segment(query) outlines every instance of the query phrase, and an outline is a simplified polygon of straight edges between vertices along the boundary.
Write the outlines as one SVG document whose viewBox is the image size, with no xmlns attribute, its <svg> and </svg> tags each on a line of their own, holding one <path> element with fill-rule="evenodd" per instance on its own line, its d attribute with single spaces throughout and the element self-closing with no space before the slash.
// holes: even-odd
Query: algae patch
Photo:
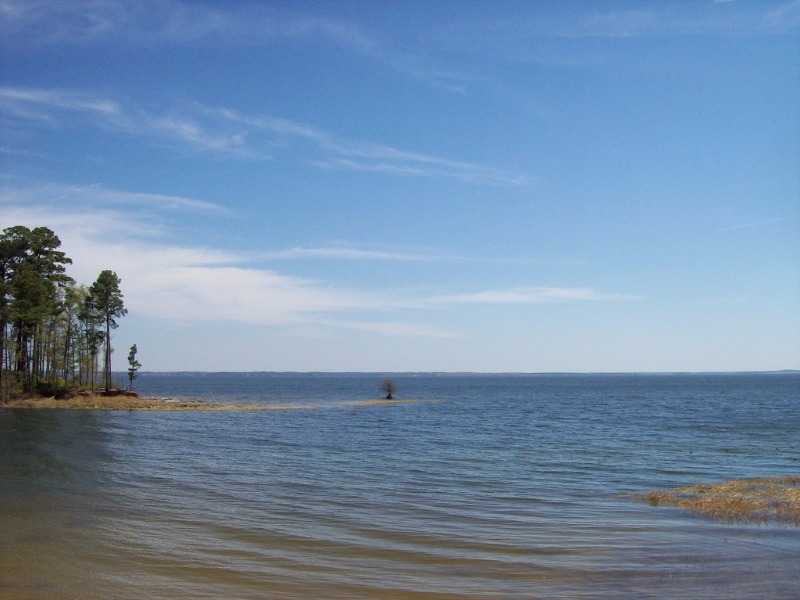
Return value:
<svg viewBox="0 0 800 600">
<path fill-rule="evenodd" d="M 653 506 L 671 506 L 680 508 L 692 514 L 727 523 L 750 523 L 757 524 L 780 523 L 800 526 L 800 476 L 732 480 L 719 483 L 694 485 L 659 491 L 653 491 L 637 494 L 626 494 L 625 496 L 646 502 Z"/>
</svg>

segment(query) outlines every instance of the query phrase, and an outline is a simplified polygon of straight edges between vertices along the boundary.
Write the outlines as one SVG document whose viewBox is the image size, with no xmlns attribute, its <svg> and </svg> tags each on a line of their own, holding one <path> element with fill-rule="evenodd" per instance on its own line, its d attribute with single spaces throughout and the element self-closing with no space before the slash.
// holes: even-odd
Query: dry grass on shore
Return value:
<svg viewBox="0 0 800 600">
<path fill-rule="evenodd" d="M 169 399 L 149 398 L 140 397 L 136 395 L 123 395 L 106 396 L 99 394 L 85 394 L 63 399 L 37 397 L 11 400 L 0 402 L 0 408 L 25 409 L 85 409 L 120 410 L 177 411 L 208 411 L 231 410 L 263 410 L 268 407 L 232 406 L 223 406 L 196 401 L 177 401 Z"/>
<path fill-rule="evenodd" d="M 780 523 L 800 526 L 800 476 L 735 480 L 718 483 L 688 486 L 662 491 L 652 491 L 640 494 L 625 495 L 644 501 L 653 506 L 665 505 L 681 508 L 690 513 L 718 521 L 730 523 L 753 523 L 757 524 Z"/>
</svg>

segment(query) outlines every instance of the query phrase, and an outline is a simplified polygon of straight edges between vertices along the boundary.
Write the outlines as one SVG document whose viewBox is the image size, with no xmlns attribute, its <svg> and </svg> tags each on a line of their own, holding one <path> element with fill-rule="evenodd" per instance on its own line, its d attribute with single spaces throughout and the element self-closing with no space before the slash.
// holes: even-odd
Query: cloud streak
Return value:
<svg viewBox="0 0 800 600">
<path fill-rule="evenodd" d="M 751 222 L 738 224 L 718 229 L 719 231 L 724 232 L 755 228 L 784 222 L 794 220 L 800 219 L 800 215 L 789 215 L 789 216 L 767 219 Z"/>
<path fill-rule="evenodd" d="M 392 146 L 339 137 L 309 125 L 264 115 L 248 115 L 226 108 L 197 106 L 185 108 L 180 115 L 150 113 L 140 108 L 130 109 L 115 101 L 72 91 L 5 87 L 0 90 L 5 120 L 18 129 L 32 124 L 69 127 L 76 114 L 96 127 L 114 131 L 120 135 L 132 135 L 171 141 L 201 152 L 211 152 L 240 158 L 271 160 L 278 154 L 319 168 L 379 172 L 393 175 L 453 179 L 476 185 L 511 186 L 527 186 L 534 183 L 533 177 L 483 165 L 399 149 Z"/>
<path fill-rule="evenodd" d="M 154 194 L 107 189 L 98 184 L 85 186 L 50 184 L 44 184 L 32 187 L 7 188 L 0 193 L 0 200 L 8 202 L 14 200 L 33 205 L 56 203 L 67 198 L 84 206 L 92 204 L 123 206 L 130 208 L 148 207 L 167 210 L 189 210 L 215 213 L 228 212 L 228 209 L 217 204 L 195 199 L 171 195 Z"/>
<path fill-rule="evenodd" d="M 297 246 L 284 250 L 265 253 L 259 256 L 266 260 L 318 259 L 341 260 L 377 260 L 411 262 L 426 262 L 445 259 L 443 257 L 431 254 L 395 252 L 340 246 L 306 248 Z"/>
<path fill-rule="evenodd" d="M 462 294 L 436 296 L 425 301 L 430 304 L 454 305 L 465 304 L 531 305 L 547 303 L 589 301 L 628 301 L 642 299 L 638 296 L 602 293 L 590 288 L 533 287 L 519 287 L 517 288 L 498 289 Z"/>
</svg>

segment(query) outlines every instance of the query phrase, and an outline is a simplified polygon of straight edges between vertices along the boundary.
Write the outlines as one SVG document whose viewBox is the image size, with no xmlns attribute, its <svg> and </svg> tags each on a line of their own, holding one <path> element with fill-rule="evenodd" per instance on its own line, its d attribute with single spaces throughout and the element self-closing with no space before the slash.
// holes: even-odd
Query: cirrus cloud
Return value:
<svg viewBox="0 0 800 600">
<path fill-rule="evenodd" d="M 300 162 L 318 168 L 384 173 L 389 175 L 453 179 L 476 185 L 505 186 L 528 186 L 534 183 L 534 177 L 480 164 L 395 148 L 388 145 L 340 137 L 309 125 L 269 116 L 244 114 L 228 108 L 191 105 L 159 112 L 139 106 L 131 107 L 117 101 L 95 95 L 67 90 L 4 87 L 0 89 L 0 102 L 4 119 L 9 126 L 16 130 L 45 125 L 51 127 L 72 127 L 76 117 L 80 117 L 83 125 L 93 126 L 124 136 L 144 137 L 179 144 L 195 151 L 217 153 L 237 159 L 273 160 L 279 152 Z"/>
</svg>

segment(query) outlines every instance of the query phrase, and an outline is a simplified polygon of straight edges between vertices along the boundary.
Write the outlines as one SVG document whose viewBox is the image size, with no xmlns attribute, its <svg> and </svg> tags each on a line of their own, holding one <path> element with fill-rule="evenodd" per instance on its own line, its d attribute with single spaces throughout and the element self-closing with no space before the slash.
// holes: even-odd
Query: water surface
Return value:
<svg viewBox="0 0 800 600">
<path fill-rule="evenodd" d="M 652 507 L 621 498 L 619 494 L 732 478 L 800 474 L 800 378 L 796 375 L 395 375 L 400 398 L 424 400 L 418 403 L 390 405 L 351 404 L 376 397 L 380 376 L 365 374 L 245 374 L 145 375 L 137 382 L 141 393 L 196 398 L 219 403 L 294 406 L 297 410 L 256 412 L 0 411 L 0 595 L 4 598 L 524 598 L 791 598 L 800 584 L 800 529 L 788 527 L 714 524 L 670 508 Z"/>
</svg>

